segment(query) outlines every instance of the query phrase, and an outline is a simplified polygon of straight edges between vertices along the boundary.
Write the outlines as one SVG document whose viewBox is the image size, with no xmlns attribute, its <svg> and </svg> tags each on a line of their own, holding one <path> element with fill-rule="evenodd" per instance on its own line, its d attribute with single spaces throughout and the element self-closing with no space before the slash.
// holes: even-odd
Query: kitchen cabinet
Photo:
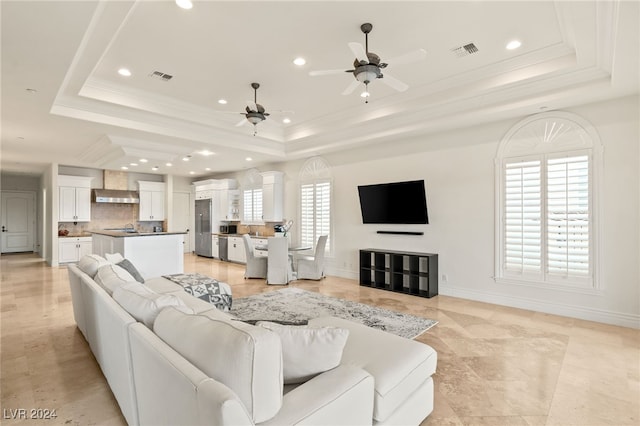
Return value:
<svg viewBox="0 0 640 426">
<path fill-rule="evenodd" d="M 283 220 L 284 200 L 284 181 L 282 172 L 274 171 L 262 173 L 263 182 L 262 193 L 262 218 L 264 222 L 280 222 Z"/>
<path fill-rule="evenodd" d="M 241 237 L 228 237 L 228 260 L 233 262 L 242 263 L 246 263 L 246 255 L 243 238 Z"/>
<path fill-rule="evenodd" d="M 220 258 L 219 253 L 220 255 L 219 246 L 219 236 L 217 235 L 212 235 L 212 257 L 215 258 Z"/>
<path fill-rule="evenodd" d="M 85 255 L 92 253 L 92 237 L 65 237 L 58 239 L 59 249 L 58 255 L 59 263 L 66 263 L 77 262 Z"/>
<path fill-rule="evenodd" d="M 138 181 L 140 198 L 139 211 L 139 221 L 163 221 L 165 218 L 165 184 L 162 182 L 150 182 Z"/>
<path fill-rule="evenodd" d="M 227 221 L 235 221 L 240 220 L 240 191 L 236 189 L 220 189 L 219 192 L 219 202 L 221 215 L 220 220 Z"/>
<path fill-rule="evenodd" d="M 59 175 L 58 180 L 59 210 L 58 222 L 89 222 L 91 219 L 91 189 L 90 185 L 92 178 L 88 177 Z"/>
</svg>

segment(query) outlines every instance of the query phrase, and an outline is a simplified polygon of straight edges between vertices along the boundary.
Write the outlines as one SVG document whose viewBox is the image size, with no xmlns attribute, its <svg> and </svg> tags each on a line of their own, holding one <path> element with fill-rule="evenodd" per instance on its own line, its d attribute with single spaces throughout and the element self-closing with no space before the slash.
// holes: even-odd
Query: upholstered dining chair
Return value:
<svg viewBox="0 0 640 426">
<path fill-rule="evenodd" d="M 272 285 L 287 285 L 293 278 L 292 270 L 288 250 L 288 239 L 285 237 L 268 237 L 268 251 L 267 284 Z"/>
<path fill-rule="evenodd" d="M 327 239 L 328 235 L 323 235 L 318 238 L 315 250 L 315 255 L 310 258 L 300 258 L 297 262 L 297 279 L 321 280 L 324 276 L 324 258 Z"/>
<path fill-rule="evenodd" d="M 267 257 L 256 257 L 254 254 L 254 250 L 253 243 L 250 236 L 248 234 L 244 234 L 243 237 L 246 255 L 246 268 L 244 277 L 245 279 L 252 278 L 261 278 L 266 279 L 267 275 Z"/>
</svg>

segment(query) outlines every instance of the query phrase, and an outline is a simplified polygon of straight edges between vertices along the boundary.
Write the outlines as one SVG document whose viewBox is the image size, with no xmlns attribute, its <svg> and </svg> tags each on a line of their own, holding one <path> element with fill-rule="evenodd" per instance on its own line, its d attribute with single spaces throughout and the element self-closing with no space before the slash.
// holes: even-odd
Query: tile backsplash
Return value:
<svg viewBox="0 0 640 426">
<path fill-rule="evenodd" d="M 163 226 L 163 230 L 166 230 L 163 221 L 138 221 L 139 213 L 139 204 L 117 204 L 95 203 L 91 202 L 91 222 L 79 222 L 75 225 L 71 222 L 59 222 L 59 228 L 68 230 L 70 234 L 81 234 L 84 232 L 92 230 L 99 230 L 107 228 L 122 228 L 126 225 L 131 224 L 138 230 L 142 232 L 153 232 L 153 226 Z"/>
</svg>

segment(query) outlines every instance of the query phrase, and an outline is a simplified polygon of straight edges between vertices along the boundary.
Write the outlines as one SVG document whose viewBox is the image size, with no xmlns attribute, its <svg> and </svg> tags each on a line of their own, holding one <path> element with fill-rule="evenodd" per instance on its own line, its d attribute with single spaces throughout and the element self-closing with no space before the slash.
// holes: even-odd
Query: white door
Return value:
<svg viewBox="0 0 640 426">
<path fill-rule="evenodd" d="M 34 251 L 35 222 L 35 194 L 32 192 L 15 192 L 3 191 L 1 194 L 0 209 L 1 223 L 0 244 L 2 253 Z"/>
<path fill-rule="evenodd" d="M 189 223 L 191 218 L 191 206 L 190 193 L 186 192 L 173 192 L 173 204 L 172 208 L 173 220 L 172 231 L 177 232 L 186 231 L 187 233 L 184 237 L 184 253 L 188 253 L 191 252 L 191 232 Z"/>
</svg>

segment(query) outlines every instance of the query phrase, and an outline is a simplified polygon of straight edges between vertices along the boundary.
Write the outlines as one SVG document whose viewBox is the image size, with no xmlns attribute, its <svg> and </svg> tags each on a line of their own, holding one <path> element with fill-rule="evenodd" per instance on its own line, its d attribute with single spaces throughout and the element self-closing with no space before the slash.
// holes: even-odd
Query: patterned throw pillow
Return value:
<svg viewBox="0 0 640 426">
<path fill-rule="evenodd" d="M 127 259 L 123 259 L 123 260 L 115 264 L 121 267 L 131 274 L 135 279 L 137 281 L 141 283 L 144 283 L 145 281 L 135 266 Z"/>
</svg>

